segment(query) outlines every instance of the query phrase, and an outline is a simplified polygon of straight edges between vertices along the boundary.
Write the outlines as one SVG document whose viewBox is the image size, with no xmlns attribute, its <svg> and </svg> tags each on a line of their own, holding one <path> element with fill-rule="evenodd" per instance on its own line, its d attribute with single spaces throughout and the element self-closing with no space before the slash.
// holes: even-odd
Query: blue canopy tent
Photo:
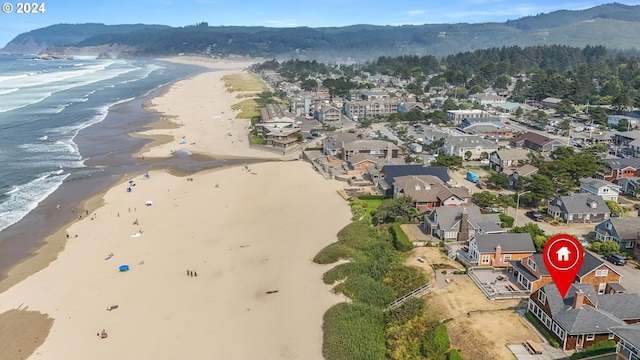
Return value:
<svg viewBox="0 0 640 360">
<path fill-rule="evenodd" d="M 129 265 L 125 265 L 127 264 L 119 266 L 119 270 L 120 272 L 124 272 L 129 271 Z"/>
</svg>

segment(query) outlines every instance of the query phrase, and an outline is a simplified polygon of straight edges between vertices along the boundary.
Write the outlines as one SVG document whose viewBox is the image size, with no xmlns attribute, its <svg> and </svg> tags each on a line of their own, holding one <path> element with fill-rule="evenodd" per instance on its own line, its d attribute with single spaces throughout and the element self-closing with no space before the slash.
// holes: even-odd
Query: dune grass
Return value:
<svg viewBox="0 0 640 360">
<path fill-rule="evenodd" d="M 243 72 L 242 73 L 227 75 L 222 78 L 225 83 L 225 88 L 230 92 L 263 92 L 268 90 L 267 86 L 264 83 L 257 75 L 251 73 Z"/>
</svg>

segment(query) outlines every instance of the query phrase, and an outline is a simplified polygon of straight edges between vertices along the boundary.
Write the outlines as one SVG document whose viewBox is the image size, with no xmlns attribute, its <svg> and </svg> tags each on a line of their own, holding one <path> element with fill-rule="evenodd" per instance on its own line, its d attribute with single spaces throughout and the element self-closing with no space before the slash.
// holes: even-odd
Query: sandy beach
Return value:
<svg viewBox="0 0 640 360">
<path fill-rule="evenodd" d="M 50 240 L 61 251 L 49 265 L 0 294 L 0 337 L 15 336 L 16 323 L 26 330 L 13 341 L 0 342 L 0 358 L 12 359 L 322 359 L 322 316 L 329 307 L 343 299 L 330 293 L 331 287 L 322 283 L 321 276 L 328 268 L 310 261 L 321 248 L 335 241 L 336 234 L 350 219 L 349 209 L 336 191 L 343 186 L 338 182 L 323 180 L 306 161 L 260 163 L 199 172 L 186 177 L 173 175 L 168 171 L 150 171 L 148 180 L 141 174 L 133 174 L 88 203 L 87 214 Z M 153 109 L 161 112 L 178 125 L 152 129 L 137 135 L 164 139 L 144 148 L 137 156 L 152 158 L 169 156 L 175 151 L 182 150 L 215 158 L 273 158 L 274 154 L 250 148 L 247 142 L 248 120 L 237 120 L 230 106 L 239 100 L 224 90 L 221 76 L 243 70 L 247 63 L 211 63 L 211 71 L 174 84 L 150 105 Z M 30 262 L 46 261 L 37 255 L 18 266 L 25 272 Z M 120 265 L 129 265 L 129 271 L 119 272 Z M 98 335 L 104 329 L 109 337 L 101 339 Z M 130 179 L 135 183 L 127 193 Z"/>
</svg>

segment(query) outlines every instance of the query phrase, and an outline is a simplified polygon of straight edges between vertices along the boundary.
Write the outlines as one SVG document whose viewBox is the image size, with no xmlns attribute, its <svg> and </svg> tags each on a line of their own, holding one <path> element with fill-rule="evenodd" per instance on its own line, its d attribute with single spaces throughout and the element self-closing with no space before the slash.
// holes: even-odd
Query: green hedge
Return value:
<svg viewBox="0 0 640 360">
<path fill-rule="evenodd" d="M 387 197 L 383 195 L 362 195 L 358 197 L 358 199 L 365 200 L 379 200 L 381 201 L 385 199 Z"/>
<path fill-rule="evenodd" d="M 409 239 L 405 232 L 404 232 L 399 224 L 391 224 L 390 231 L 393 237 L 393 245 L 396 250 L 404 252 L 412 250 L 414 248 L 413 244 Z"/>
<path fill-rule="evenodd" d="M 333 360 L 385 360 L 386 350 L 385 346 L 383 313 L 381 309 L 358 303 L 340 303 L 329 309 L 324 315 L 323 330 L 323 354 L 326 359 Z"/>
<path fill-rule="evenodd" d="M 499 216 L 499 218 L 501 222 L 501 227 L 506 228 L 510 228 L 513 226 L 514 222 L 514 217 L 512 217 L 506 214 L 500 213 Z"/>
<path fill-rule="evenodd" d="M 575 360 L 593 356 L 616 352 L 616 342 L 613 340 L 606 340 L 597 343 L 593 345 L 587 347 L 584 351 L 576 352 L 570 356 L 570 360 Z"/>
</svg>

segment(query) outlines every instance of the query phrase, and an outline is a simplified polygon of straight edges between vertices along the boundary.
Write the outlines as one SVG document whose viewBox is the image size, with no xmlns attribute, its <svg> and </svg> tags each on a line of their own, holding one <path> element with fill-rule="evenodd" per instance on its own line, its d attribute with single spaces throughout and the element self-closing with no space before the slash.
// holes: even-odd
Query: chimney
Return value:
<svg viewBox="0 0 640 360">
<path fill-rule="evenodd" d="M 495 250 L 494 265 L 500 266 L 501 264 L 502 266 L 502 261 L 501 246 L 499 245 L 497 245 Z"/>
<path fill-rule="evenodd" d="M 584 299 L 585 295 L 581 290 L 577 290 L 574 296 L 573 307 L 575 309 L 580 309 L 584 303 Z"/>
<path fill-rule="evenodd" d="M 458 238 L 457 240 L 461 242 L 465 242 L 469 240 L 469 234 L 468 213 L 466 207 L 462 208 L 460 223 Z"/>
</svg>

